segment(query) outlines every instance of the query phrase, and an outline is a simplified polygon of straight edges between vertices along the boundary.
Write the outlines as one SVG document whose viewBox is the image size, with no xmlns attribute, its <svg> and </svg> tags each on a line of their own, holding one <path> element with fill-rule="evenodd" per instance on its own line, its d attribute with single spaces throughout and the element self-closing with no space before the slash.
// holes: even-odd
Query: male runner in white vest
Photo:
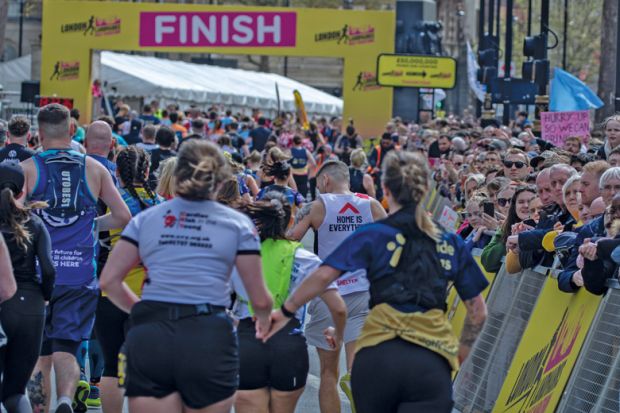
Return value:
<svg viewBox="0 0 620 413">
<path fill-rule="evenodd" d="M 324 260 L 333 251 L 351 234 L 360 226 L 386 217 L 386 212 L 378 201 L 366 195 L 351 193 L 350 188 L 349 171 L 347 165 L 339 161 L 327 161 L 316 174 L 317 186 L 320 192 L 317 201 L 307 204 L 298 212 L 295 224 L 289 235 L 294 239 L 301 240 L 310 228 L 316 230 L 317 244 L 317 255 Z M 329 310 L 321 300 L 313 300 L 307 309 L 311 319 L 306 326 L 305 332 L 308 343 L 317 348 L 321 369 L 321 378 L 319 390 L 319 404 L 322 413 L 340 413 L 341 407 L 337 388 L 339 373 L 338 369 L 339 365 L 340 347 L 335 351 L 329 349 L 324 337 L 325 330 L 333 324 Z M 355 342 L 360 333 L 368 312 L 369 294 L 369 285 L 365 269 L 346 273 L 337 281 L 338 288 L 347 306 L 347 321 L 343 337 L 338 338 L 344 342 L 347 362 L 347 374 L 341 379 L 341 386 L 350 399 L 350 373 L 354 358 Z"/>
</svg>

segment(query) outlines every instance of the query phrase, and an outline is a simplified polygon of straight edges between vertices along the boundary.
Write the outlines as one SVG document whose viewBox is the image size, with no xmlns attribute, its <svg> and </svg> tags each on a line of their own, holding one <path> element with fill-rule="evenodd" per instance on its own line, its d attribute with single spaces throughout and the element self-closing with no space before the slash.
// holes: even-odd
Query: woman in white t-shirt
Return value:
<svg viewBox="0 0 620 413">
<path fill-rule="evenodd" d="M 230 411 L 238 384 L 239 362 L 237 341 L 231 320 L 225 311 L 230 305 L 230 272 L 236 266 L 255 312 L 255 335 L 261 339 L 269 328 L 272 300 L 262 278 L 259 240 L 255 227 L 248 217 L 212 200 L 221 182 L 231 176 L 226 161 L 216 146 L 206 141 L 191 140 L 183 144 L 174 173 L 176 198 L 148 209 L 134 217 L 125 229 L 110 256 L 101 276 L 101 287 L 115 305 L 131 314 L 124 355 L 119 357 L 119 363 L 125 361 L 126 369 L 119 369 L 119 382 L 125 386 L 131 412 L 156 413 L 185 412 L 200 413 L 222 413 Z M 141 300 L 122 281 L 137 262 L 142 262 L 147 272 Z"/>
</svg>

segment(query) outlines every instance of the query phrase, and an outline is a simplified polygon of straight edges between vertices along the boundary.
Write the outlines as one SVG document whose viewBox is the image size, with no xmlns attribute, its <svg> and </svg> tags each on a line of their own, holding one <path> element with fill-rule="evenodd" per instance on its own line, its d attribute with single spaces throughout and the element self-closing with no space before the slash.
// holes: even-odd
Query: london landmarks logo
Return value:
<svg viewBox="0 0 620 413">
<path fill-rule="evenodd" d="M 375 39 L 375 28 L 369 25 L 365 27 L 353 27 L 346 24 L 339 30 L 316 33 L 314 38 L 315 42 L 329 42 L 334 41 L 338 44 L 357 45 L 362 44 L 373 43 Z"/>
<path fill-rule="evenodd" d="M 75 22 L 61 25 L 60 29 L 61 33 L 82 33 L 85 37 L 86 35 L 103 36 L 112 35 L 120 33 L 121 29 L 121 19 L 117 17 L 102 18 L 91 15 L 87 21 Z"/>
<path fill-rule="evenodd" d="M 79 77 L 80 63 L 79 61 L 57 61 L 54 65 L 53 71 L 51 77 L 50 75 L 50 80 L 56 80 L 60 81 L 76 79 Z"/>
</svg>

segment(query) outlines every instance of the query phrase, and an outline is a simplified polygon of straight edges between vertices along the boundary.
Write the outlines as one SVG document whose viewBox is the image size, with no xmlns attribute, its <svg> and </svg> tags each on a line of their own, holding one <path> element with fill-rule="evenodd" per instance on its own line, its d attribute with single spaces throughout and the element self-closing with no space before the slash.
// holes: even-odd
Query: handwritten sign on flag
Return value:
<svg viewBox="0 0 620 413">
<path fill-rule="evenodd" d="M 567 138 L 573 136 L 581 137 L 584 144 L 589 140 L 590 126 L 589 111 L 571 111 L 569 112 L 541 112 L 541 121 L 542 139 L 543 139 L 557 146 L 562 146 Z"/>
</svg>

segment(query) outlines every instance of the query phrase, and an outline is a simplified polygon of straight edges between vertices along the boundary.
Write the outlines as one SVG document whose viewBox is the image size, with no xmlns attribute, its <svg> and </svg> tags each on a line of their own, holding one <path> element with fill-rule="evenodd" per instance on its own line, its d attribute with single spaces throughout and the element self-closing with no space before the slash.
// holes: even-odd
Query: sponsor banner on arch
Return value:
<svg viewBox="0 0 620 413">
<path fill-rule="evenodd" d="M 595 296 L 582 289 L 576 295 L 559 291 L 556 279 L 548 278 L 520 343 L 497 401 L 493 412 L 520 413 L 550 413 L 555 411 L 602 298 Z"/>
</svg>

